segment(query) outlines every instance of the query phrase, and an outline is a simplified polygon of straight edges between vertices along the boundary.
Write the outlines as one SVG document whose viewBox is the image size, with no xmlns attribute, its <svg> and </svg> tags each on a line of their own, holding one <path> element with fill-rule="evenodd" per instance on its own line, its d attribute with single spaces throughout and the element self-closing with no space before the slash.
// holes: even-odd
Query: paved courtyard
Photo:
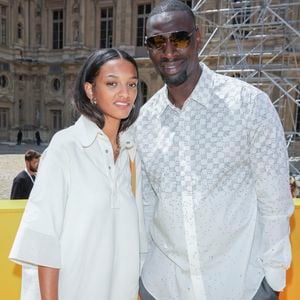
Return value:
<svg viewBox="0 0 300 300">
<path fill-rule="evenodd" d="M 24 158 L 24 153 L 29 149 L 33 149 L 41 153 L 46 147 L 46 145 L 36 146 L 38 145 L 28 144 L 17 145 L 10 143 L 0 143 L 0 199 L 9 199 L 10 195 L 11 186 L 14 178 L 20 171 L 24 169 L 25 165 Z"/>
</svg>

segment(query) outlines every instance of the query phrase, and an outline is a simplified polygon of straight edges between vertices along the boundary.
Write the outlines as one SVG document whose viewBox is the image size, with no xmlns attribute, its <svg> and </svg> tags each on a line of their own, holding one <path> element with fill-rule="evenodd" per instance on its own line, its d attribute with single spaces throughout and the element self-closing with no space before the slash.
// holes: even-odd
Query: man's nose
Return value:
<svg viewBox="0 0 300 300">
<path fill-rule="evenodd" d="M 163 49 L 163 54 L 164 52 L 165 57 L 170 58 L 172 58 L 174 54 L 176 51 L 176 49 L 172 44 L 169 39 L 166 39 L 166 41 L 165 45 Z"/>
</svg>

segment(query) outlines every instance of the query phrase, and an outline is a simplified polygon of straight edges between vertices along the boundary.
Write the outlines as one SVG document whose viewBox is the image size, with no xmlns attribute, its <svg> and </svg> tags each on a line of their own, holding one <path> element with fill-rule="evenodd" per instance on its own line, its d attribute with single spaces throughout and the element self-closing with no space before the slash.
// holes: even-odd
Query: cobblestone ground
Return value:
<svg viewBox="0 0 300 300">
<path fill-rule="evenodd" d="M 39 146 L 28 144 L 23 144 L 19 146 L 8 144 L 0 144 L 0 199 L 9 199 L 10 195 L 11 186 L 14 178 L 19 172 L 23 170 L 25 166 L 24 157 L 24 153 L 29 149 L 34 149 L 39 152 L 42 153 L 46 146 L 46 145 Z"/>
</svg>

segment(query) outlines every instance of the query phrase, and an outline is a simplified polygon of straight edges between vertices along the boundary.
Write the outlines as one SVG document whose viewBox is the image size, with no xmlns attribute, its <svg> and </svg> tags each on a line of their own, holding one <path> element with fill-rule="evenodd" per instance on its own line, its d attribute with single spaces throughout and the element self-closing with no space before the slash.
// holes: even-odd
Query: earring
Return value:
<svg viewBox="0 0 300 300">
<path fill-rule="evenodd" d="M 96 105 L 97 103 L 96 98 L 94 96 L 91 100 L 91 104 Z"/>
</svg>

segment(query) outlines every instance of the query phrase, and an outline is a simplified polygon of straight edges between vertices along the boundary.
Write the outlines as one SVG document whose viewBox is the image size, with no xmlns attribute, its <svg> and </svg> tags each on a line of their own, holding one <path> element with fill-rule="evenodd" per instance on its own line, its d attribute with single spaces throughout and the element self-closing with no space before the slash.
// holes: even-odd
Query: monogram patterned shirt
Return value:
<svg viewBox="0 0 300 300">
<path fill-rule="evenodd" d="M 288 159 L 283 131 L 278 115 L 269 98 L 265 93 L 242 81 L 215 73 L 201 63 L 202 74 L 196 86 L 180 110 L 169 101 L 166 85 L 157 92 L 144 106 L 136 125 L 136 137 L 139 151 L 142 158 L 144 211 L 149 236 L 150 250 L 144 264 L 142 278 L 146 288 L 157 300 L 188 300 L 192 299 L 211 300 L 250 300 L 254 296 L 264 276 L 274 290 L 282 290 L 285 285 L 285 272 L 290 263 L 291 257 L 289 237 L 289 220 L 294 208 L 289 188 L 288 173 Z"/>
</svg>

